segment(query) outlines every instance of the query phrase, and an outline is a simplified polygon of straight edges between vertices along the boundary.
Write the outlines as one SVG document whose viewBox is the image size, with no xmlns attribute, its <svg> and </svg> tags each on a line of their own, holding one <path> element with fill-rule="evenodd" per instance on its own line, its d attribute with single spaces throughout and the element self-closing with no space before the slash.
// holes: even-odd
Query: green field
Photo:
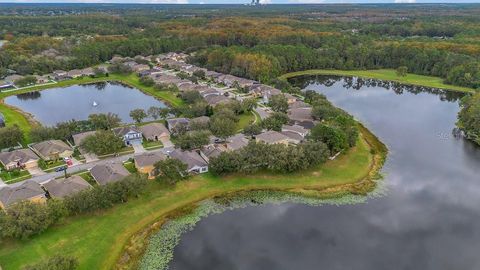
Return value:
<svg viewBox="0 0 480 270">
<path fill-rule="evenodd" d="M 219 178 L 208 174 L 201 175 L 171 187 L 152 181 L 147 193 L 139 198 L 113 208 L 107 211 L 65 219 L 64 223 L 51 228 L 41 235 L 32 239 L 24 241 L 6 241 L 0 244 L 0 263 L 4 270 L 19 269 L 24 265 L 34 263 L 46 257 L 56 254 L 65 254 L 76 256 L 80 262 L 80 269 L 111 269 L 116 263 L 130 239 L 139 231 L 176 210 L 207 198 L 236 191 L 266 189 L 300 192 L 310 192 L 314 190 L 328 194 L 335 194 L 348 192 L 363 179 L 370 179 L 370 176 L 378 171 L 382 164 L 385 154 L 383 146 L 368 131 L 363 131 L 362 137 L 369 140 L 359 140 L 358 146 L 335 160 L 315 169 L 295 174 L 259 174 L 251 176 L 239 175 Z M 370 145 L 377 150 L 372 152 Z"/>
<path fill-rule="evenodd" d="M 429 87 L 464 92 L 469 92 L 471 93 L 476 91 L 475 89 L 464 87 L 444 84 L 442 79 L 438 77 L 427 76 L 412 74 L 408 74 L 404 77 L 397 76 L 395 70 L 390 69 L 368 70 L 326 70 L 320 69 L 318 70 L 309 70 L 289 73 L 285 74 L 280 77 L 286 79 L 304 75 L 332 75 L 347 76 L 367 78 L 398 82 L 403 84 Z"/>
</svg>

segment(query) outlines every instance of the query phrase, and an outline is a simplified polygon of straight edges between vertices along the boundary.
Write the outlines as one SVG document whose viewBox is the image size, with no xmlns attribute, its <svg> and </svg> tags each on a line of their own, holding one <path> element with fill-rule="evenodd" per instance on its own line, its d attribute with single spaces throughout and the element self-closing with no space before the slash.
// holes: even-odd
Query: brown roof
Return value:
<svg viewBox="0 0 480 270">
<path fill-rule="evenodd" d="M 58 179 L 54 179 L 44 184 L 43 183 L 44 188 L 48 191 L 51 197 L 58 198 L 63 198 L 74 194 L 92 187 L 89 183 L 79 176 L 73 176 L 66 178 Z"/>
<path fill-rule="evenodd" d="M 126 168 L 120 163 L 108 163 L 110 164 L 97 165 L 93 167 L 90 171 L 92 177 L 96 180 L 99 185 L 104 185 L 109 183 L 116 182 L 121 180 L 130 174 Z"/>
<path fill-rule="evenodd" d="M 148 152 L 134 157 L 135 162 L 136 166 L 142 167 L 151 166 L 162 160 L 164 160 L 167 158 L 166 155 L 160 152 Z"/>
<path fill-rule="evenodd" d="M 0 162 L 5 165 L 6 165 L 13 162 L 17 163 L 18 162 L 22 164 L 23 164 L 31 160 L 39 160 L 39 158 L 32 150 L 28 149 L 18 149 L 20 150 L 16 150 L 9 152 L 4 152 L 0 153 Z"/>
<path fill-rule="evenodd" d="M 10 187 L 8 186 L 0 189 L 0 202 L 6 207 L 17 202 L 40 196 L 45 196 L 45 192 L 38 183 L 31 181 L 24 181 L 21 185 L 14 187 Z"/>
<path fill-rule="evenodd" d="M 243 134 L 237 134 L 228 138 L 227 139 L 227 148 L 231 150 L 237 150 L 242 148 L 248 145 L 249 141 Z"/>
<path fill-rule="evenodd" d="M 178 159 L 187 165 L 187 169 L 190 170 L 194 168 L 195 166 L 202 167 L 208 166 L 207 162 L 196 152 L 194 151 L 184 151 L 177 149 L 170 153 L 170 157 Z"/>
<path fill-rule="evenodd" d="M 276 143 L 284 140 L 288 140 L 290 138 L 285 135 L 276 131 L 267 131 L 256 136 L 256 139 L 265 143 L 270 144 Z"/>
<path fill-rule="evenodd" d="M 222 95 L 209 95 L 211 96 L 206 96 L 205 99 L 209 105 L 216 105 L 218 104 L 230 102 L 230 99 Z"/>
<path fill-rule="evenodd" d="M 288 116 L 291 120 L 298 121 L 311 121 L 313 120 L 312 113 L 312 108 L 299 108 L 295 109 L 289 109 L 288 112 Z"/>
<path fill-rule="evenodd" d="M 95 135 L 96 131 L 87 131 L 89 132 L 85 132 L 72 135 L 74 143 L 77 146 L 79 146 L 85 138 L 89 137 L 87 136 Z"/>
<path fill-rule="evenodd" d="M 170 133 L 166 127 L 163 124 L 159 123 L 151 123 L 140 127 L 140 130 L 145 137 L 146 138 L 152 138 L 156 136 L 169 135 Z"/>
<path fill-rule="evenodd" d="M 210 158 L 219 156 L 221 153 L 227 150 L 224 146 L 220 145 L 209 145 L 202 147 L 201 151 L 208 159 Z"/>
<path fill-rule="evenodd" d="M 50 141 L 45 141 L 32 145 L 31 147 L 41 155 L 44 156 L 44 157 L 54 153 L 59 153 L 67 151 L 72 151 L 72 148 L 64 142 L 60 140 L 48 140 Z"/>
</svg>

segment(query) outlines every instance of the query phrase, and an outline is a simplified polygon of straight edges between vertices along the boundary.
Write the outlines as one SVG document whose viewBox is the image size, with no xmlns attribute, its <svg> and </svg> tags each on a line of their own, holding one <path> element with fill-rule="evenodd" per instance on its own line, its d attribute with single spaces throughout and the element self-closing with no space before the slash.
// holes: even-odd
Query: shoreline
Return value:
<svg viewBox="0 0 480 270">
<path fill-rule="evenodd" d="M 162 225 L 171 220 L 190 213 L 195 210 L 200 202 L 210 199 L 225 198 L 233 197 L 239 194 L 260 191 L 283 192 L 305 197 L 310 197 L 318 199 L 327 199 L 341 197 L 349 194 L 356 195 L 366 195 L 374 190 L 377 185 L 376 180 L 381 178 L 380 171 L 384 164 L 388 151 L 387 147 L 371 132 L 360 123 L 359 124 L 361 140 L 368 145 L 372 157 L 369 163 L 368 170 L 363 176 L 350 183 L 346 183 L 329 186 L 306 185 L 300 184 L 294 187 L 285 188 L 277 187 L 273 184 L 268 187 L 264 187 L 242 188 L 225 192 L 224 191 L 216 193 L 187 202 L 171 210 L 161 214 L 157 219 L 145 226 L 129 237 L 128 241 L 124 245 L 121 252 L 116 255 L 116 262 L 113 269 L 136 269 L 149 243 L 150 237 L 161 229 Z M 113 265 L 104 265 L 103 269 L 110 269 Z"/>
<path fill-rule="evenodd" d="M 438 77 L 420 75 L 409 73 L 404 77 L 395 76 L 395 70 L 391 69 L 363 70 L 351 70 L 317 69 L 311 69 L 313 70 L 298 71 L 284 74 L 278 78 L 288 79 L 300 76 L 307 76 L 324 75 L 352 77 L 358 77 L 368 79 L 374 79 L 386 81 L 395 82 L 406 85 L 427 87 L 457 92 L 470 93 L 479 92 L 472 88 L 444 84 L 442 79 Z"/>
</svg>

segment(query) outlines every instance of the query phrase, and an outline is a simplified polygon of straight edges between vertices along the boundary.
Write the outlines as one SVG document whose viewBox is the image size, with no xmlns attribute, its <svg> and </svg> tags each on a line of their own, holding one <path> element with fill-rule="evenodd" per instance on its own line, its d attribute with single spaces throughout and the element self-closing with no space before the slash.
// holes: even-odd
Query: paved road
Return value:
<svg viewBox="0 0 480 270">
<path fill-rule="evenodd" d="M 128 154 L 116 157 L 109 158 L 95 161 L 88 163 L 81 164 L 70 167 L 67 169 L 67 173 L 72 174 L 90 169 L 96 165 L 106 164 L 111 163 L 124 162 L 138 154 L 132 153 L 133 154 Z M 53 172 L 47 173 L 43 175 L 35 176 L 27 180 L 36 182 L 40 184 L 48 181 L 55 178 L 62 177 L 64 174 L 63 170 L 62 172 Z M 170 153 L 174 148 L 172 147 L 163 148 L 150 151 L 153 152 L 162 152 L 166 154 Z M 24 181 L 19 182 L 9 185 L 4 184 L 0 179 L 0 188 L 7 186 L 12 187 L 21 185 Z"/>
</svg>

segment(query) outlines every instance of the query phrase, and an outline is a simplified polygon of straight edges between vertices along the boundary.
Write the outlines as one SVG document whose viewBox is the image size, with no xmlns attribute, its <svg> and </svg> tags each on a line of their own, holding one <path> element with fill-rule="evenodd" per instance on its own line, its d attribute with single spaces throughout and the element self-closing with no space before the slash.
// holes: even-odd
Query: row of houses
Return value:
<svg viewBox="0 0 480 270">
<path fill-rule="evenodd" d="M 66 197 L 71 196 L 81 191 L 92 188 L 94 187 L 80 176 L 75 175 L 65 178 L 51 179 L 51 180 L 41 184 L 30 180 L 28 180 L 15 187 L 8 186 L 1 189 L 0 192 L 0 208 L 4 209 L 18 202 L 28 200 L 37 203 L 43 203 L 49 198 L 62 199 Z M 104 185 L 122 180 L 131 173 L 120 163 L 107 163 L 97 165 L 90 169 L 90 174 L 98 185 Z"/>
</svg>

